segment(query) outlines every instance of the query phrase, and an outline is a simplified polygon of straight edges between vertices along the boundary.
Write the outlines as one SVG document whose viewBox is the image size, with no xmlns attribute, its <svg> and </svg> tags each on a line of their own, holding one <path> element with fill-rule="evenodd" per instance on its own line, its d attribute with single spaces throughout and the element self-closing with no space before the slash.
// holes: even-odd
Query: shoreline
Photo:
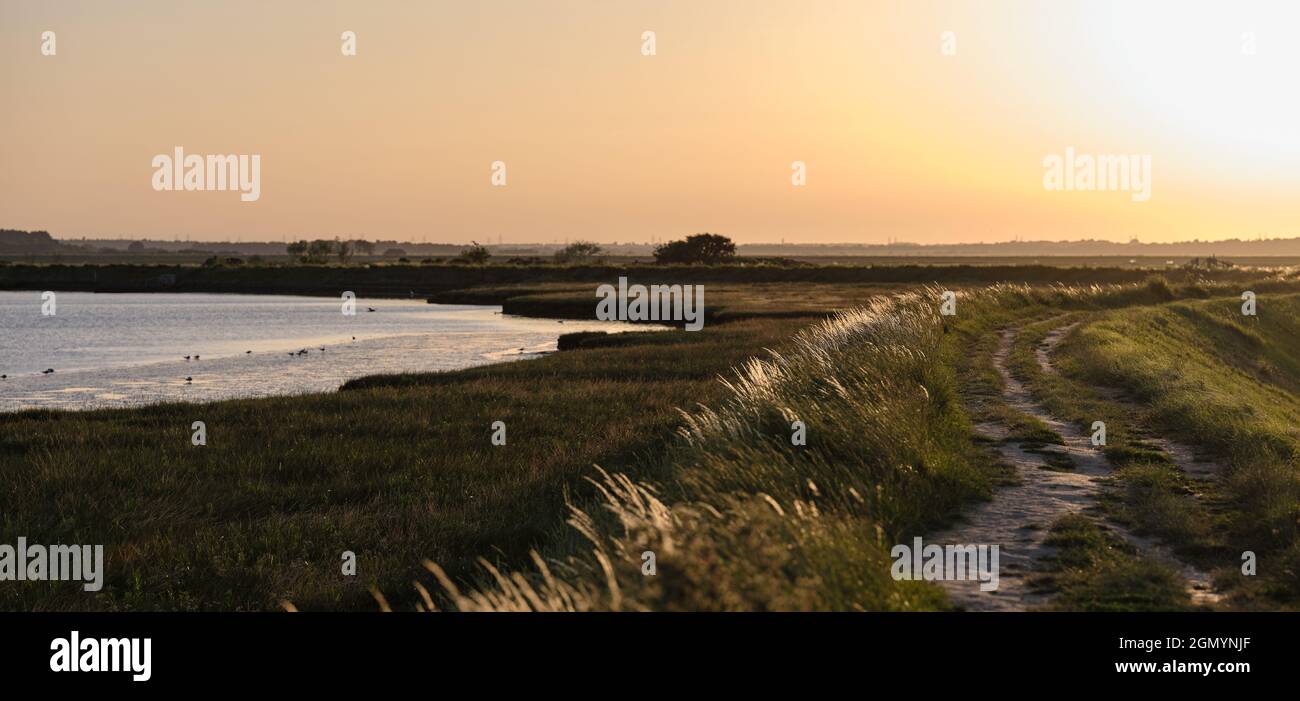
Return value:
<svg viewBox="0 0 1300 701">
<path fill-rule="evenodd" d="M 248 339 L 238 345 L 252 348 L 259 370 L 250 370 L 239 364 L 248 352 L 205 351 L 202 366 L 164 357 L 98 366 L 59 367 L 52 381 L 41 382 L 43 373 L 37 370 L 10 373 L 0 386 L 6 397 L 0 416 L 41 411 L 67 412 L 126 411 L 177 403 L 206 405 L 220 402 L 333 394 L 367 378 L 395 374 L 423 375 L 455 372 L 542 358 L 564 349 L 564 336 L 612 335 L 666 329 L 661 325 L 643 329 L 628 324 L 616 329 L 592 330 L 579 323 L 577 332 L 560 325 L 539 324 L 539 318 L 502 314 L 499 304 L 435 304 L 454 313 L 488 314 L 497 319 L 514 317 L 521 323 L 492 323 L 500 338 L 488 337 L 481 347 L 458 353 L 441 340 L 447 329 L 377 331 L 349 343 L 327 335 L 310 338 Z M 380 354 L 373 357 L 382 359 L 374 367 L 358 364 L 364 362 L 354 357 L 317 379 L 333 381 L 328 388 L 306 378 L 276 387 L 284 391 L 248 391 L 249 372 L 271 372 L 279 375 L 284 353 L 300 347 L 310 348 L 307 363 L 316 360 L 318 344 L 336 351 L 351 348 Z M 183 386 L 202 388 L 197 397 L 175 396 L 179 391 L 167 377 L 194 378 Z M 120 385 L 141 385 L 147 386 L 143 392 L 131 393 L 131 401 L 124 403 L 100 395 L 121 395 Z M 242 293 L 189 293 L 168 291 L 163 295 L 273 296 Z M 388 298 L 390 302 L 422 310 L 429 302 Z M 395 361 L 396 356 L 406 356 L 418 345 L 422 362 Z M 76 290 L 58 290 L 76 294 L 95 294 Z M 305 299 L 321 299 L 304 295 L 293 295 Z M 67 392 L 67 405 L 60 403 Z"/>
</svg>

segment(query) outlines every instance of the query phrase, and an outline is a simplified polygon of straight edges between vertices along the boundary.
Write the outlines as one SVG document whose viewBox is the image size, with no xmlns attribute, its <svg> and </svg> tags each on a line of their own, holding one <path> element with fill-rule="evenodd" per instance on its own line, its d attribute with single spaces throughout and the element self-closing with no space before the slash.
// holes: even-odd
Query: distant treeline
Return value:
<svg viewBox="0 0 1300 701">
<path fill-rule="evenodd" d="M 0 289 L 117 292 L 151 291 L 286 294 L 333 296 L 349 290 L 361 296 L 426 298 L 438 293 L 477 287 L 539 283 L 610 283 L 625 275 L 631 282 L 673 284 L 700 283 L 764 283 L 787 282 L 884 284 L 895 283 L 984 284 L 1003 282 L 1082 284 L 1132 283 L 1146 279 L 1153 272 L 1139 269 L 1029 265 L 980 266 L 806 266 L 794 267 L 733 265 L 699 266 L 650 265 L 532 266 L 395 265 L 338 267 L 321 266 L 245 267 L 201 267 L 170 265 L 38 265 L 0 264 Z M 1258 278 L 1258 272 L 1225 270 L 1212 272 L 1175 269 L 1159 272 L 1174 283 L 1208 278 L 1223 281 Z"/>
<path fill-rule="evenodd" d="M 1186 241 L 1162 243 L 1131 241 L 1127 243 L 1099 240 L 1055 241 L 1015 241 L 980 243 L 927 244 L 896 243 L 886 244 L 748 244 L 739 246 L 739 254 L 746 256 L 836 257 L 916 257 L 938 258 L 961 257 L 1072 257 L 1161 258 L 1169 259 L 1212 256 L 1227 257 L 1300 257 L 1300 238 L 1271 238 L 1267 239 L 1229 239 L 1213 241 Z"/>
<path fill-rule="evenodd" d="M 1072 241 L 1030 240 L 974 243 L 922 244 L 899 242 L 885 244 L 853 243 L 737 243 L 735 251 L 740 257 L 843 258 L 902 257 L 915 258 L 986 257 L 1089 257 L 1184 258 L 1213 256 L 1226 257 L 1300 257 L 1300 237 L 1285 238 L 1234 239 L 1161 243 L 1132 241 L 1122 242 L 1089 239 Z M 111 238 L 54 238 L 46 231 L 0 230 L 0 255 L 29 255 L 108 256 L 128 254 L 139 256 L 216 255 L 227 256 L 302 257 L 286 251 L 291 242 L 263 241 L 195 241 Z M 304 240 L 336 240 L 349 243 L 358 257 L 454 257 L 466 247 L 465 243 L 400 241 L 393 239 L 366 240 L 355 236 L 325 237 L 314 235 Z M 483 247 L 495 257 L 551 256 L 570 243 L 484 243 Z M 625 257 L 649 257 L 655 252 L 655 243 L 599 243 L 606 255 Z"/>
<path fill-rule="evenodd" d="M 57 252 L 61 245 L 46 231 L 27 232 L 18 230 L 0 229 L 0 255 L 9 254 L 29 254 L 33 253 L 42 254 Z"/>
</svg>

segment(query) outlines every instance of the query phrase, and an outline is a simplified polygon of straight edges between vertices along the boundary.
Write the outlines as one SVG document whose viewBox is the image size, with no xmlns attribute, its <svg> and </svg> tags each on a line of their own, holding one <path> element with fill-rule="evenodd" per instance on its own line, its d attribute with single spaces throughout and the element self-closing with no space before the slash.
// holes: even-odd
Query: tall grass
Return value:
<svg viewBox="0 0 1300 701">
<path fill-rule="evenodd" d="M 656 482 L 638 481 L 600 469 L 592 479 L 602 497 L 594 504 L 570 503 L 571 549 L 561 557 L 534 556 L 534 572 L 488 570 L 488 577 L 474 588 L 451 588 L 434 563 L 426 563 L 446 590 L 442 605 L 461 610 L 910 610 L 947 607 L 946 597 L 929 585 L 890 579 L 888 547 L 933 529 L 971 501 L 988 495 L 1000 472 L 988 455 L 973 444 L 966 405 L 999 384 L 987 368 L 991 333 L 1003 325 L 1056 316 L 1067 310 L 1101 310 L 1153 304 L 1205 292 L 1155 279 L 1139 285 L 1031 288 L 1023 285 L 999 285 L 962 294 L 956 319 L 938 315 L 938 288 L 925 288 L 841 313 L 800 333 L 786 351 L 747 361 L 719 404 L 690 410 Z M 807 423 L 808 445 L 790 444 L 792 422 Z M 654 554 L 658 572 L 651 576 L 641 569 L 647 552 Z"/>
<path fill-rule="evenodd" d="M 928 584 L 894 581 L 889 575 L 888 547 L 938 524 L 966 502 L 988 494 L 993 469 L 970 439 L 970 428 L 958 400 L 956 374 L 943 354 L 944 324 L 935 302 L 939 290 L 929 289 L 872 302 L 812 326 L 797 335 L 788 350 L 747 361 L 719 404 L 687 412 L 677 443 L 666 458 L 668 479 L 654 486 L 602 471 L 593 479 L 602 499 L 588 508 L 572 505 L 569 523 L 586 545 L 556 563 L 539 558 L 533 573 L 489 571 L 490 579 L 471 591 L 444 586 L 452 607 L 464 610 L 907 610 L 945 607 L 945 596 Z M 807 446 L 791 445 L 792 423 L 806 423 Z M 654 552 L 657 572 L 652 576 L 643 573 L 643 555 Z"/>
</svg>

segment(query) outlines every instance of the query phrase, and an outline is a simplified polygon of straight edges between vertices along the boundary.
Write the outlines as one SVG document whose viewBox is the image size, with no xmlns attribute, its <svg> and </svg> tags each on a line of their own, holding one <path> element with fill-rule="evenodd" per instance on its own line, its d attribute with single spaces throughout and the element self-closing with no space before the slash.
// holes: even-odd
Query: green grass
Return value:
<svg viewBox="0 0 1300 701">
<path fill-rule="evenodd" d="M 1107 517 L 1141 535 L 1155 536 L 1172 546 L 1177 554 L 1201 567 L 1219 573 L 1220 584 L 1238 585 L 1236 606 L 1255 609 L 1286 605 L 1290 595 L 1265 576 L 1248 583 L 1238 576 L 1242 543 L 1228 543 L 1229 522 L 1246 522 L 1253 507 L 1240 495 L 1225 494 L 1223 489 L 1188 479 L 1161 450 L 1144 439 L 1147 432 L 1163 433 L 1172 423 L 1156 421 L 1149 406 L 1118 399 L 1114 388 L 1130 386 L 1128 378 L 1090 376 L 1080 368 L 1082 355 L 1092 362 L 1114 362 L 1114 348 L 1082 350 L 1076 336 L 1067 336 L 1053 359 L 1060 374 L 1043 373 L 1033 352 L 1049 331 L 1082 321 L 1084 333 L 1097 319 L 1138 318 L 1167 309 L 1184 316 L 1187 303 L 1172 300 L 1207 297 L 1225 290 L 1203 286 L 1172 286 L 1157 278 L 1140 287 L 1092 292 L 1080 299 L 1060 299 L 1039 309 L 1024 299 L 1019 319 L 998 321 L 1003 326 L 1018 326 L 1019 332 L 1009 360 L 1011 372 L 1028 385 L 1035 397 L 1049 412 L 1070 422 L 1087 433 L 1095 420 L 1105 421 L 1109 440 L 1105 452 L 1115 471 L 1101 500 Z M 1049 449 L 1035 450 L 1033 423 L 1009 407 L 997 405 L 996 392 L 1001 383 L 991 374 L 981 382 L 977 374 L 970 386 L 975 392 L 976 414 L 1013 427 L 1009 438 L 1049 458 L 1049 468 L 1066 469 L 1066 461 L 1053 462 Z M 1178 340 L 1174 346 L 1222 346 L 1233 337 L 1252 343 L 1239 329 L 1222 330 L 1224 319 L 1218 319 L 1208 328 Z M 1132 357 L 1161 356 L 1154 352 L 1145 329 L 1125 328 L 1112 336 L 1124 338 Z M 1276 306 L 1279 297 L 1294 289 L 1294 283 L 1262 282 L 1254 287 L 1274 291 L 1267 299 L 1286 320 L 1278 320 L 1287 334 L 1294 310 Z M 990 336 L 980 335 L 970 344 L 979 351 L 972 362 L 984 367 L 995 343 Z M 1220 389 L 1230 405 L 1242 406 L 1252 402 L 1249 394 L 1224 384 Z M 1205 436 L 1197 438 L 1180 417 L 1183 430 L 1175 435 L 1193 445 L 1203 445 Z M 1273 574 L 1294 578 L 1289 551 Z M 1163 372 L 1170 377 L 1184 372 L 1178 361 L 1166 358 Z M 1268 368 L 1293 367 L 1286 358 L 1266 361 Z M 1205 367 L 1219 373 L 1225 359 L 1206 360 Z M 1141 567 L 1160 567 L 1137 556 Z M 1215 337 L 1214 328 L 1220 328 L 1229 339 Z M 1261 383 L 1279 379 L 1276 370 Z M 1152 394 L 1163 394 L 1167 387 L 1152 390 Z"/>
<path fill-rule="evenodd" d="M 668 456 L 669 481 L 644 483 L 604 474 L 605 502 L 598 510 L 575 508 L 571 522 L 587 542 L 533 574 L 517 571 L 471 591 L 452 591 L 452 606 L 463 609 L 825 609 L 904 610 L 947 606 L 942 596 L 920 585 L 883 579 L 886 546 L 932 529 L 1005 478 L 985 448 L 971 441 L 967 403 L 990 402 L 995 380 L 988 373 L 989 334 L 1002 326 L 1078 311 L 1164 303 L 1188 292 L 1158 281 L 1138 287 L 1085 289 L 995 288 L 965 296 L 958 317 L 947 321 L 937 315 L 937 289 L 830 321 L 803 334 L 790 354 L 751 364 L 721 407 L 694 412 L 684 444 Z M 1180 578 L 1167 567 L 1140 555 L 1087 522 L 1056 535 L 1065 557 L 1044 583 L 1060 593 L 1063 608 L 1120 610 L 1179 609 L 1188 604 Z M 809 446 L 792 449 L 785 441 L 790 420 L 812 416 Z M 639 554 L 654 550 L 662 569 L 654 578 L 640 575 Z"/>
<path fill-rule="evenodd" d="M 764 346 L 779 347 L 808 320 L 766 320 L 707 327 L 702 331 L 629 334 L 624 346 L 560 353 L 541 359 L 439 374 L 369 378 L 340 393 L 84 413 L 36 412 L 0 415 L 0 542 L 93 543 L 105 545 L 109 576 L 103 594 L 87 594 L 72 584 L 7 583 L 0 591 L 2 609 L 274 609 L 287 598 L 303 609 L 374 608 L 367 586 L 380 586 L 397 605 L 412 598 L 422 558 L 435 558 L 458 580 L 479 572 L 478 556 L 504 567 L 526 564 L 528 550 L 547 547 L 567 516 L 566 495 L 580 499 L 593 491 L 584 480 L 594 462 L 649 478 L 653 459 L 683 422 L 677 409 L 721 397 L 719 378 Z M 357 553 L 358 577 L 342 578 L 340 566 L 344 550 Z M 208 445 L 190 445 L 190 424 L 198 419 L 207 423 Z M 490 445 L 491 422 L 507 424 L 507 446 Z"/>
<path fill-rule="evenodd" d="M 1120 477 L 1112 514 L 1210 555 L 1249 543 L 1262 555 L 1256 596 L 1286 599 L 1297 566 L 1295 466 L 1300 350 L 1285 342 L 1300 324 L 1297 298 L 1263 294 L 1256 326 L 1226 316 L 1222 287 L 1149 284 L 1100 288 L 998 286 L 965 292 L 956 317 L 940 317 L 935 287 L 883 301 L 871 286 L 708 287 L 732 320 L 700 331 L 636 334 L 531 361 L 436 374 L 377 376 L 350 382 L 337 394 L 81 413 L 39 412 L 0 416 L 0 541 L 104 543 L 110 563 L 105 593 L 90 596 L 74 586 L 12 583 L 0 589 L 0 609 L 274 609 L 285 599 L 302 609 L 373 609 L 372 585 L 397 609 L 932 610 L 950 606 L 938 586 L 891 579 L 889 547 L 940 528 L 1010 477 L 988 445 L 973 438 L 973 422 L 1003 419 L 1022 442 L 1060 443 L 1060 436 L 1000 404 L 1001 380 L 990 364 L 999 328 L 1026 326 L 1011 365 L 1058 415 L 1087 423 L 1104 416 Z M 1067 608 L 1130 610 L 1184 606 L 1165 573 L 1088 523 L 1065 523 L 1054 533 L 1064 553 L 1047 581 Z M 1126 386 L 1148 410 L 1139 420 L 1221 453 L 1234 465 L 1211 519 L 1107 397 L 1079 387 Z M 1085 323 L 1060 351 L 1061 377 L 1036 377 L 1031 345 L 1062 313 Z M 550 306 L 578 303 L 586 288 L 546 289 Z M 207 422 L 209 446 L 189 446 L 189 424 Z M 341 577 L 340 553 L 357 552 L 359 576 Z M 492 447 L 490 424 L 506 422 L 508 445 Z M 807 446 L 790 443 L 794 421 L 806 423 Z M 644 552 L 656 553 L 657 574 L 641 574 Z M 842 303 L 863 308 L 825 319 Z"/>
<path fill-rule="evenodd" d="M 689 413 L 686 430 L 663 461 L 664 480 L 638 482 L 613 473 L 598 479 L 606 500 L 596 508 L 575 508 L 571 522 L 587 542 L 541 571 L 514 573 L 471 591 L 454 591 L 450 605 L 460 609 L 843 610 L 906 610 L 947 608 L 946 598 L 936 586 L 891 579 L 889 547 L 943 524 L 970 501 L 988 496 L 998 472 L 985 450 L 975 444 L 958 393 L 957 373 L 946 357 L 944 325 L 928 292 L 880 302 L 816 325 L 800 334 L 788 350 L 748 363 L 721 402 Z M 658 572 L 652 577 L 642 575 L 640 555 L 647 550 L 657 554 Z M 797 420 L 807 423 L 807 446 L 791 445 L 791 423 Z"/>
<path fill-rule="evenodd" d="M 1057 549 L 1046 572 L 1038 576 L 1033 583 L 1036 587 L 1056 594 L 1050 607 L 1060 610 L 1118 612 L 1188 610 L 1190 599 L 1177 573 L 1167 567 L 1140 557 L 1127 543 L 1086 516 L 1075 514 L 1057 520 L 1051 527 L 1045 543 Z"/>
<path fill-rule="evenodd" d="M 1239 298 L 1213 299 L 1111 313 L 1079 330 L 1075 341 L 1061 350 L 1071 363 L 1069 374 L 1098 386 L 1124 388 L 1133 400 L 1150 410 L 1146 419 L 1154 429 L 1210 453 L 1226 464 L 1227 474 L 1219 481 L 1202 487 L 1222 524 L 1217 566 L 1231 572 L 1239 568 L 1242 551 L 1254 551 L 1263 563 L 1256 578 L 1232 577 L 1242 596 L 1266 596 L 1291 607 L 1300 602 L 1300 403 L 1300 347 L 1294 342 L 1300 332 L 1300 294 L 1261 294 L 1259 316 L 1243 317 Z M 1172 505 L 1167 495 L 1143 510 L 1156 515 L 1154 529 L 1190 531 L 1190 540 L 1216 522 L 1191 507 Z M 1136 474 L 1140 484 L 1129 488 L 1141 495 L 1185 489 L 1175 476 L 1161 473 L 1158 465 L 1148 465 Z M 1186 525 L 1171 529 L 1170 521 Z M 1169 483 L 1170 489 L 1154 488 Z"/>
</svg>

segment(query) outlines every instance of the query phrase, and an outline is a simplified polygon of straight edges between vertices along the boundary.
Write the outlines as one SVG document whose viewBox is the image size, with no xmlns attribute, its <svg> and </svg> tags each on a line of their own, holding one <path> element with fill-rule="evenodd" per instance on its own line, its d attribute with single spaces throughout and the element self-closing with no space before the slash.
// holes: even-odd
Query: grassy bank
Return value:
<svg viewBox="0 0 1300 701">
<path fill-rule="evenodd" d="M 1213 293 L 1196 285 L 1173 289 L 1160 280 L 1144 285 L 1113 288 L 997 288 L 964 295 L 958 316 L 946 321 L 937 314 L 936 290 L 883 303 L 821 323 L 800 335 L 790 353 L 750 363 L 721 406 L 697 410 L 658 472 L 669 478 L 646 482 L 604 471 L 595 480 L 605 501 L 596 508 L 575 503 L 570 520 L 574 542 L 566 553 L 540 553 L 534 571 L 487 572 L 481 585 L 470 590 L 443 580 L 437 563 L 428 563 L 432 580 L 441 580 L 447 600 L 431 596 L 427 603 L 467 610 L 606 609 L 626 610 L 767 609 L 905 610 L 946 607 L 945 597 L 930 585 L 889 579 L 888 546 L 933 529 L 1007 477 L 987 452 L 972 441 L 967 410 L 993 410 L 996 381 L 989 379 L 989 333 L 1008 324 L 1024 325 L 1066 314 L 1099 314 L 1118 308 L 1160 308 L 1175 298 Z M 1189 600 L 1176 572 L 1140 554 L 1092 521 L 1067 519 L 1054 525 L 1049 539 L 1061 550 L 1038 584 L 1058 594 L 1059 608 L 1094 610 L 1180 610 Z M 807 446 L 790 445 L 790 423 L 810 416 Z M 658 571 L 651 578 L 641 570 L 646 552 L 654 553 Z"/>
<path fill-rule="evenodd" d="M 1258 316 L 1243 316 L 1239 297 L 1179 302 L 1165 306 L 1114 312 L 1082 327 L 1062 350 L 1071 377 L 1095 387 L 1122 388 L 1127 399 L 1144 410 L 1134 418 L 1154 430 L 1195 447 L 1222 463 L 1223 474 L 1217 479 L 1193 485 L 1141 450 L 1140 442 L 1129 438 L 1124 462 L 1131 472 L 1127 486 L 1133 517 L 1195 557 L 1214 563 L 1241 604 L 1261 596 L 1288 606 L 1300 604 L 1300 389 L 1300 348 L 1294 343 L 1300 332 L 1300 294 L 1260 294 Z M 1259 561 L 1257 576 L 1241 576 L 1242 554 L 1253 551 Z"/>
<path fill-rule="evenodd" d="M 1136 533 L 1166 543 L 1181 559 L 1215 575 L 1217 589 L 1229 595 L 1223 606 L 1252 609 L 1294 605 L 1294 546 L 1297 463 L 1271 448 L 1260 458 L 1259 445 L 1281 445 L 1295 406 L 1295 360 L 1288 341 L 1297 323 L 1294 282 L 1265 281 L 1252 285 L 1272 313 L 1268 320 L 1241 315 L 1240 286 L 1170 285 L 1158 278 L 1134 290 L 1146 299 L 1140 304 L 1077 304 L 1055 305 L 1021 322 L 1009 365 L 1048 411 L 1088 433 L 1094 421 L 1104 421 L 1108 435 L 1105 456 L 1115 472 L 1102 502 L 1106 516 Z M 1075 593 L 1063 598 L 1075 606 L 1106 610 L 1151 601 L 1100 596 L 1108 588 L 1089 585 L 1105 563 L 1133 575 L 1142 569 L 1138 560 L 1125 556 L 1122 563 L 1099 561 L 1092 574 L 1066 564 L 1050 581 Z M 1160 446 L 1162 437 L 1177 440 L 1221 468 L 1222 480 L 1191 474 Z M 1058 373 L 1044 372 L 1035 354 L 1050 332 L 1068 329 L 1053 356 Z M 1272 568 L 1253 577 L 1241 576 L 1242 553 L 1270 553 Z M 1246 381 L 1238 376 L 1242 368 L 1267 368 Z M 1156 564 L 1146 563 L 1151 580 L 1163 578 Z M 1260 426 L 1267 438 L 1243 431 L 1243 426 Z M 1173 607 L 1181 595 L 1165 603 Z"/>
<path fill-rule="evenodd" d="M 574 541 L 566 553 L 541 553 L 533 572 L 488 573 L 487 581 L 470 590 L 441 580 L 445 599 L 429 601 L 464 610 L 924 610 L 948 607 L 945 595 L 931 584 L 892 579 L 889 547 L 937 527 L 974 500 L 987 497 L 1002 474 L 987 451 L 973 441 L 961 396 L 956 357 L 964 351 L 960 335 L 947 333 L 936 303 L 937 289 L 882 300 L 822 322 L 801 333 L 788 351 L 749 362 L 722 402 L 691 412 L 674 446 L 655 471 L 666 479 L 644 480 L 610 471 L 593 478 L 604 500 L 593 507 L 575 503 L 569 522 Z M 993 309 L 1003 290 L 970 296 L 970 310 Z M 791 441 L 795 421 L 807 425 L 806 446 Z M 642 573 L 646 552 L 655 554 L 655 576 Z M 969 312 L 971 325 L 991 325 L 991 317 Z M 440 566 L 430 562 L 431 580 L 442 579 Z"/>
</svg>

